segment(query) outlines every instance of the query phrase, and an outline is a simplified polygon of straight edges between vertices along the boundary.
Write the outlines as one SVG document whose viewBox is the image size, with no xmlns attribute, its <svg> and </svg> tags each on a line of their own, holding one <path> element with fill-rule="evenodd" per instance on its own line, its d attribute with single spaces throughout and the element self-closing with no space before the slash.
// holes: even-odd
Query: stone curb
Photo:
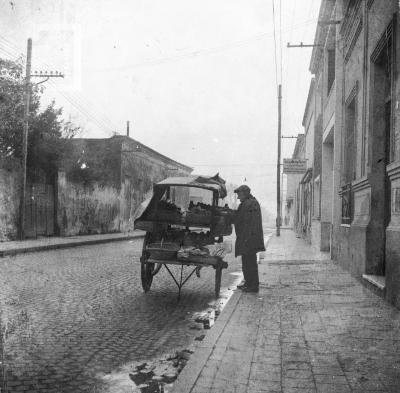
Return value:
<svg viewBox="0 0 400 393">
<path fill-rule="evenodd" d="M 213 351 L 216 347 L 218 341 L 236 308 L 238 302 L 241 297 L 242 293 L 240 290 L 236 290 L 219 316 L 214 325 L 207 334 L 203 342 L 196 348 L 195 352 L 191 355 L 190 359 L 178 377 L 172 389 L 171 393 L 187 393 L 191 392 L 202 370 L 206 364 Z"/>
<path fill-rule="evenodd" d="M 77 239 L 70 241 L 63 242 L 51 244 L 43 244 L 34 246 L 20 247 L 4 250 L 0 250 L 0 257 L 11 256 L 27 253 L 44 251 L 75 247 L 87 245 L 91 245 L 100 244 L 119 241 L 130 240 L 137 238 L 145 237 L 143 232 L 135 234 L 118 237 L 90 239 L 81 240 Z"/>
</svg>

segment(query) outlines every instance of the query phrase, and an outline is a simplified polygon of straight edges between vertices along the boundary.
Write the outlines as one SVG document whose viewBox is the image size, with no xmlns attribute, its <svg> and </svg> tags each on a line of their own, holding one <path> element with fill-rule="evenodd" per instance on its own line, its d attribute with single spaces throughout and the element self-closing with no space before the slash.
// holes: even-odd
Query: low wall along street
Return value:
<svg viewBox="0 0 400 393">
<path fill-rule="evenodd" d="M 20 201 L 20 185 L 19 181 L 20 177 L 19 166 L 13 162 L 8 162 L 7 165 L 0 165 L 0 241 L 13 240 L 17 238 L 18 234 L 19 205 Z"/>
<path fill-rule="evenodd" d="M 63 173 L 60 173 L 58 183 L 58 204 L 57 219 L 61 236 L 68 236 L 80 234 L 107 233 L 116 232 L 120 230 L 120 220 L 119 216 L 120 206 L 120 192 L 114 188 L 110 186 L 101 187 L 97 184 L 89 186 L 68 181 Z"/>
<path fill-rule="evenodd" d="M 185 176 L 192 172 L 191 168 L 172 160 L 128 137 L 117 136 L 106 139 L 83 139 L 75 138 L 70 140 L 70 154 L 64 158 L 59 167 L 58 174 L 50 179 L 44 177 L 27 179 L 25 230 L 26 238 L 34 238 L 40 236 L 68 236 L 133 231 L 133 216 L 140 203 L 152 194 L 153 184 L 171 176 Z M 18 237 L 19 221 L 20 185 L 20 168 L 17 160 L 7 159 L 7 163 L 0 161 L 0 241 L 14 240 Z"/>
</svg>

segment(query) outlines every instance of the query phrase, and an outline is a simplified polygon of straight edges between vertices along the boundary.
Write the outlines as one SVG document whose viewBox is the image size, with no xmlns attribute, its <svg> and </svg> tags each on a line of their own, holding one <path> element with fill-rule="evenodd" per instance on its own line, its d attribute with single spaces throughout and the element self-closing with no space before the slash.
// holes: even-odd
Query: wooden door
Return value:
<svg viewBox="0 0 400 393">
<path fill-rule="evenodd" d="M 49 236 L 54 235 L 54 188 L 52 185 L 46 184 L 35 183 L 27 185 L 26 193 L 25 214 L 25 236 L 29 238 L 35 238 L 39 236 Z"/>
</svg>

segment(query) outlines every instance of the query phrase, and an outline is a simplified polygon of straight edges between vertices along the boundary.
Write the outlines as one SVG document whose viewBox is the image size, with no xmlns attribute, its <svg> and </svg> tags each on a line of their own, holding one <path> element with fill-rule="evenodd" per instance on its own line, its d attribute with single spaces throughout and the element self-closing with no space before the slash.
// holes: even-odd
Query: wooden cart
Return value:
<svg viewBox="0 0 400 393">
<path fill-rule="evenodd" d="M 182 288 L 195 273 L 200 278 L 200 269 L 204 267 L 211 267 L 215 269 L 215 297 L 219 296 L 221 284 L 222 270 L 228 267 L 228 263 L 218 256 L 198 256 L 194 255 L 183 257 L 178 253 L 172 257 L 165 258 L 161 255 L 154 255 L 151 246 L 158 242 L 167 241 L 180 247 L 190 238 L 200 239 L 203 244 L 221 243 L 224 237 L 232 233 L 232 219 L 233 211 L 226 207 L 219 206 L 219 201 L 226 196 L 225 182 L 218 176 L 212 177 L 199 177 L 193 176 L 168 178 L 154 185 L 153 196 L 142 204 L 136 215 L 135 228 L 146 231 L 141 258 L 141 280 L 143 289 L 146 293 L 150 290 L 154 276 L 164 267 L 172 278 L 178 288 L 178 298 L 180 297 Z M 209 204 L 197 202 L 197 206 L 192 200 L 199 201 L 199 189 L 209 193 Z M 178 278 L 174 274 L 168 265 L 176 265 L 180 266 Z M 184 274 L 184 267 L 191 268 L 189 273 Z M 197 189 L 196 198 L 192 194 L 192 189 Z"/>
</svg>

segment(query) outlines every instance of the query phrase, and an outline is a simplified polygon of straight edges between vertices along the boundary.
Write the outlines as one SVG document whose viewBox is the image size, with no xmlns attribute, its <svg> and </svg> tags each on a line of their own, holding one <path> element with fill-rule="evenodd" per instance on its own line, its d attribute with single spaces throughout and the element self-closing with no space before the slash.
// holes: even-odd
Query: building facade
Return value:
<svg viewBox="0 0 400 393">
<path fill-rule="evenodd" d="M 400 210 L 395 206 L 399 204 L 400 146 L 400 134 L 398 108 L 398 63 L 395 58 L 399 55 L 398 22 L 399 4 L 396 0 L 380 1 L 343 0 L 337 3 L 337 16 L 342 22 L 335 36 L 343 45 L 337 45 L 338 56 L 336 66 L 342 72 L 336 88 L 336 115 L 336 125 L 339 130 L 335 134 L 335 161 L 334 184 L 339 193 L 339 202 L 334 212 L 333 241 L 332 255 L 355 275 L 376 286 L 389 301 L 399 307 L 400 303 L 400 224 L 398 219 Z"/>
<path fill-rule="evenodd" d="M 314 149 L 312 171 L 312 219 L 311 242 L 322 250 L 330 251 L 332 257 L 368 286 L 372 286 L 391 303 L 400 308 L 400 122 L 399 101 L 400 97 L 399 68 L 400 62 L 395 60 L 400 56 L 399 2 L 395 0 L 322 0 L 310 66 L 314 84 Z M 310 119 L 310 109 L 307 101 L 305 118 Z"/>
<path fill-rule="evenodd" d="M 298 209 L 297 208 L 300 202 L 298 195 L 298 188 L 303 176 L 303 173 L 286 173 L 286 195 L 284 209 L 284 217 L 287 217 L 287 226 L 294 228 L 298 228 L 299 223 L 301 222 L 299 217 L 297 213 Z M 297 160 L 303 160 L 305 157 L 305 138 L 304 134 L 298 134 L 293 154 L 292 155 L 292 159 Z"/>
</svg>

